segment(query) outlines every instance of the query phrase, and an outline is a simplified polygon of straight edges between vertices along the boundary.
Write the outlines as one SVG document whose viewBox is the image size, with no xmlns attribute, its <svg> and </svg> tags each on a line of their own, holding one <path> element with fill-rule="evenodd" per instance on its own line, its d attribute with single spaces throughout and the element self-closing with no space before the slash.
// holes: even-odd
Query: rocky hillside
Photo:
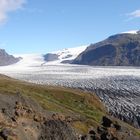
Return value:
<svg viewBox="0 0 140 140">
<path fill-rule="evenodd" d="M 0 140 L 37 140 L 91 140 L 114 140 L 112 139 L 121 140 L 139 140 L 140 131 L 112 117 L 106 112 L 104 107 L 97 97 L 94 95 L 77 90 L 68 89 L 55 87 L 49 87 L 21 82 L 2 75 L 0 75 Z"/>
<path fill-rule="evenodd" d="M 16 58 L 13 56 L 8 54 L 5 50 L 1 49 L 0 50 L 0 66 L 4 66 L 16 63 L 20 60 L 20 58 Z"/>
<path fill-rule="evenodd" d="M 111 36 L 105 40 L 95 44 L 92 44 L 82 53 L 72 62 L 75 64 L 93 65 L 104 66 L 140 66 L 140 33 L 139 31 L 133 34 L 131 33 L 124 33 Z"/>
<path fill-rule="evenodd" d="M 49 140 L 53 137 L 58 140 L 64 139 L 71 140 L 71 139 L 76 140 L 76 135 L 75 133 L 69 124 L 67 119 L 60 118 L 62 117 L 62 116 L 55 114 L 45 112 L 39 105 L 30 99 L 30 100 L 27 98 L 20 95 L 20 93 L 16 93 L 18 94 L 13 96 L 7 95 L 0 95 L 1 100 L 0 105 L 0 111 L 1 109 L 0 116 L 0 128 L 1 126 L 0 135 L 1 139 L 8 140 Z"/>
</svg>

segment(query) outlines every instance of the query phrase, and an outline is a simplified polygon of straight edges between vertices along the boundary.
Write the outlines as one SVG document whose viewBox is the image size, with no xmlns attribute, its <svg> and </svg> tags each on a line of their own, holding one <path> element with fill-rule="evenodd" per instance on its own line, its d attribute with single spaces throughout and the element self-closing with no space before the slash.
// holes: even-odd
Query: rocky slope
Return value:
<svg viewBox="0 0 140 140">
<path fill-rule="evenodd" d="M 108 117 L 104 116 L 103 115 L 102 121 L 100 126 L 99 126 L 95 129 L 93 129 L 89 130 L 88 134 L 84 135 L 83 135 L 79 138 L 82 140 L 125 140 L 123 139 L 130 140 L 139 140 L 140 138 L 135 136 L 133 136 L 133 134 L 125 128 L 120 125 L 117 121 L 114 121 Z M 125 131 L 125 135 L 124 133 Z"/>
<path fill-rule="evenodd" d="M 67 122 L 66 120 L 62 120 L 58 118 L 60 117 L 53 114 L 45 114 L 45 112 L 38 104 L 34 102 L 30 99 L 24 97 L 17 93 L 17 95 L 12 96 L 0 94 L 0 111 L 1 109 L 0 118 L 0 126 L 1 128 L 0 133 L 0 137 L 4 139 L 5 140 L 32 140 L 47 140 L 54 139 L 61 140 L 63 139 L 68 140 L 72 140 L 70 139 L 76 140 L 76 134 Z"/>
<path fill-rule="evenodd" d="M 20 60 L 20 58 L 16 58 L 13 56 L 8 54 L 5 50 L 1 49 L 0 50 L 0 66 L 4 66 L 16 63 Z"/>
<path fill-rule="evenodd" d="M 71 63 L 76 64 L 91 65 L 106 66 L 140 66 L 140 32 L 138 31 L 135 33 L 123 33 L 111 36 L 105 40 L 95 44 L 92 44 L 83 52 Z"/>
<path fill-rule="evenodd" d="M 106 113 L 105 109 L 101 103 L 95 95 L 90 94 L 86 94 L 79 90 L 75 90 L 55 87 L 49 87 L 31 84 L 12 79 L 8 77 L 1 75 L 0 78 L 0 139 L 3 140 L 51 140 L 93 140 L 114 140 L 112 139 L 121 140 L 139 140 L 139 130 L 136 129 L 120 121 L 113 118 Z M 100 121 L 102 118 L 102 124 Z"/>
</svg>

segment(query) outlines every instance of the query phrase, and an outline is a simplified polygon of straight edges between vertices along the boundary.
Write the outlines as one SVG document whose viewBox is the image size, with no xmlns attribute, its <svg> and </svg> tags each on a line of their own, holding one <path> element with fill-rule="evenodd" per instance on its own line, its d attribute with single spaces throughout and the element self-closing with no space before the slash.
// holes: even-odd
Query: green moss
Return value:
<svg viewBox="0 0 140 140">
<path fill-rule="evenodd" d="M 0 89 L 1 93 L 6 94 L 11 94 L 11 95 L 16 93 L 19 92 L 25 96 L 29 97 L 35 100 L 39 103 L 40 103 L 43 108 L 49 111 L 60 113 L 64 113 L 66 115 L 71 115 L 76 118 L 78 116 L 79 116 L 86 119 L 84 120 L 90 120 L 90 122 L 98 123 L 101 121 L 100 120 L 105 113 L 105 109 L 104 108 L 96 96 L 88 93 L 86 94 L 79 90 L 68 89 L 64 88 L 56 87 L 51 87 L 39 85 L 32 84 L 12 79 L 5 76 L 1 76 L 3 77 L 0 77 Z M 81 122 L 83 127 L 84 124 L 86 126 L 85 122 Z"/>
</svg>

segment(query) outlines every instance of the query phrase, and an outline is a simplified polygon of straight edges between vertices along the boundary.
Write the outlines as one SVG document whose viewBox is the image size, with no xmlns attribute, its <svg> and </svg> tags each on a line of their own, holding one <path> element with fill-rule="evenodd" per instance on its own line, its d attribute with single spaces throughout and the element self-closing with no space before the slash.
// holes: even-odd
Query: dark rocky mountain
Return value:
<svg viewBox="0 0 140 140">
<path fill-rule="evenodd" d="M 0 66 L 4 66 L 16 63 L 22 58 L 16 58 L 13 56 L 8 54 L 4 49 L 0 49 Z"/>
<path fill-rule="evenodd" d="M 44 54 L 44 59 L 46 62 L 49 61 L 54 61 L 59 59 L 57 54 L 53 54 L 49 53 L 45 55 Z"/>
<path fill-rule="evenodd" d="M 105 40 L 95 44 L 91 44 L 88 48 L 77 57 L 72 63 L 77 64 L 89 65 L 106 66 L 140 66 L 140 33 L 139 30 L 136 34 L 124 33 L 111 36 Z"/>
</svg>

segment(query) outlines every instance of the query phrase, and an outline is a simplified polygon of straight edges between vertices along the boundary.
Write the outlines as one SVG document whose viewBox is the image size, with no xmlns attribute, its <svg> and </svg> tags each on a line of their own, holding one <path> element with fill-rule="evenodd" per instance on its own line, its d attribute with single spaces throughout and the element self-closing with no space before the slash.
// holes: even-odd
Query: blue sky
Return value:
<svg viewBox="0 0 140 140">
<path fill-rule="evenodd" d="M 100 41 L 113 34 L 125 31 L 131 30 L 140 29 L 140 0 L 25 0 L 7 0 L 6 4 L 4 0 L 0 0 L 0 48 L 6 49 L 7 52 L 14 54 L 19 53 L 45 53 L 57 50 L 64 48 L 74 47 L 88 44 L 93 43 Z"/>
</svg>

